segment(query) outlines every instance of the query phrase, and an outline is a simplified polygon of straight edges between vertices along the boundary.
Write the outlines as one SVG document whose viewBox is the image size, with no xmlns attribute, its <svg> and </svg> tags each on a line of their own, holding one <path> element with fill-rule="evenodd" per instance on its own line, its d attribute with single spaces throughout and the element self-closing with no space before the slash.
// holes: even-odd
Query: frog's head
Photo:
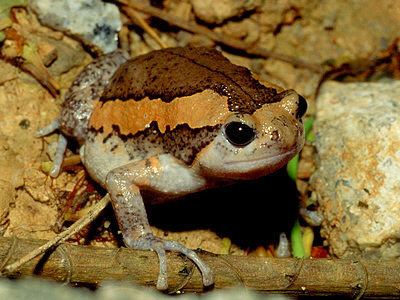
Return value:
<svg viewBox="0 0 400 300">
<path fill-rule="evenodd" d="M 208 176 L 236 179 L 250 179 L 271 173 L 282 167 L 294 156 L 299 152 L 304 143 L 304 132 L 302 118 L 307 108 L 307 103 L 305 99 L 292 90 L 282 92 L 281 101 L 265 104 L 250 114 L 233 113 L 227 116 L 223 125 L 213 141 L 198 154 L 197 161 L 203 173 Z"/>
</svg>

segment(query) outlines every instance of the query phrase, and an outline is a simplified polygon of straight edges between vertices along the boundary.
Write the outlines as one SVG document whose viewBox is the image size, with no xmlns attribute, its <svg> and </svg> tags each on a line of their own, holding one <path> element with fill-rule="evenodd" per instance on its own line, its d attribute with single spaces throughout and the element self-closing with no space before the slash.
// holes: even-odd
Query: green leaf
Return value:
<svg viewBox="0 0 400 300">
<path fill-rule="evenodd" d="M 9 12 L 12 7 L 19 6 L 27 6 L 28 4 L 28 0 L 1 0 L 0 3 L 0 18 L 8 17 L 9 16 Z"/>
<path fill-rule="evenodd" d="M 226 237 L 225 236 L 222 240 L 221 254 L 229 254 L 230 252 L 230 248 L 231 250 L 232 243 L 230 239 Z"/>
<path fill-rule="evenodd" d="M 305 257 L 305 253 L 303 245 L 303 241 L 301 227 L 298 220 L 297 219 L 291 231 L 291 237 L 292 253 L 293 257 L 298 258 L 303 258 Z"/>
<path fill-rule="evenodd" d="M 287 170 L 289 177 L 296 182 L 298 169 L 299 161 L 299 156 L 298 154 L 295 156 L 288 162 L 287 166 Z M 314 117 L 310 117 L 305 120 L 304 124 L 304 128 L 306 140 L 312 142 L 315 140 L 315 136 L 312 131 L 313 124 L 314 122 Z"/>
<path fill-rule="evenodd" d="M 314 117 L 310 117 L 306 119 L 304 123 L 305 136 L 309 135 L 310 131 L 311 132 L 313 125 L 314 121 L 315 121 Z"/>
<path fill-rule="evenodd" d="M 306 136 L 306 141 L 311 143 L 315 141 L 315 135 L 313 131 L 310 131 Z"/>
<path fill-rule="evenodd" d="M 299 160 L 299 154 L 297 154 L 288 162 L 287 167 L 287 172 L 289 176 L 292 180 L 296 181 L 297 177 L 298 168 Z"/>
<path fill-rule="evenodd" d="M 315 135 L 312 130 L 313 126 L 313 124 L 315 120 L 313 117 L 310 117 L 306 119 L 304 123 L 305 135 L 305 137 L 306 141 L 310 142 L 314 142 L 315 140 Z"/>
</svg>

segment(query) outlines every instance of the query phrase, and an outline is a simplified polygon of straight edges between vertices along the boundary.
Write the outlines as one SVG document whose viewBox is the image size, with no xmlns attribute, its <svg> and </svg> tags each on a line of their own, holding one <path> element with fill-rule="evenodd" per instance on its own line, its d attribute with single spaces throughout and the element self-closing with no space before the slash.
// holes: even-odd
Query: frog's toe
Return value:
<svg viewBox="0 0 400 300">
<path fill-rule="evenodd" d="M 159 273 L 157 281 L 157 286 L 156 284 L 157 289 L 162 291 L 168 288 L 167 262 L 166 251 L 164 244 L 164 240 L 156 237 L 151 234 L 149 234 L 137 240 L 133 240 L 125 238 L 125 242 L 128 247 L 139 250 L 152 250 L 156 252 L 159 260 Z"/>
<path fill-rule="evenodd" d="M 43 137 L 52 133 L 58 129 L 60 128 L 60 123 L 59 119 L 54 119 L 50 124 L 45 127 L 41 128 L 42 129 L 37 130 L 36 135 L 36 137 Z"/>
<path fill-rule="evenodd" d="M 64 156 L 65 151 L 67 146 L 67 139 L 61 134 L 60 133 L 58 141 L 55 155 L 53 161 L 53 166 L 50 172 L 49 173 L 50 176 L 54 178 L 58 176 L 60 172 Z M 36 137 L 43 137 L 48 135 L 52 133 L 60 128 L 60 121 L 58 118 L 54 120 L 48 125 L 40 129 L 36 132 Z"/>
<path fill-rule="evenodd" d="M 212 272 L 208 265 L 203 262 L 198 256 L 195 251 L 192 250 L 187 248 L 181 244 L 177 242 L 173 241 L 164 241 L 165 249 L 167 250 L 179 252 L 183 254 L 191 260 L 192 260 L 194 264 L 198 267 L 202 275 L 203 284 L 206 288 L 214 284 L 214 280 Z"/>
<path fill-rule="evenodd" d="M 157 281 L 157 286 L 156 284 L 157 289 L 162 291 L 167 289 L 168 287 L 167 264 L 167 260 L 165 250 L 162 244 L 158 244 L 153 247 L 155 252 L 156 252 L 159 259 L 159 273 Z"/>
<path fill-rule="evenodd" d="M 59 137 L 56 150 L 53 161 L 53 167 L 50 172 L 49 175 L 54 178 L 58 176 L 60 172 L 64 156 L 65 151 L 67 146 L 67 139 L 61 134 L 60 133 Z"/>
<path fill-rule="evenodd" d="M 152 235 L 147 235 L 139 240 L 137 240 L 130 242 L 126 241 L 127 245 L 132 248 L 140 250 L 153 250 L 157 253 L 159 260 L 160 267 L 159 272 L 157 283 L 157 289 L 161 290 L 165 290 L 168 288 L 167 273 L 167 260 L 166 256 L 165 251 L 175 251 L 181 253 L 190 259 L 199 269 L 202 275 L 203 285 L 207 287 L 213 285 L 214 283 L 213 275 L 211 270 L 198 256 L 194 251 L 187 248 L 178 242 L 172 241 L 163 240 Z"/>
</svg>

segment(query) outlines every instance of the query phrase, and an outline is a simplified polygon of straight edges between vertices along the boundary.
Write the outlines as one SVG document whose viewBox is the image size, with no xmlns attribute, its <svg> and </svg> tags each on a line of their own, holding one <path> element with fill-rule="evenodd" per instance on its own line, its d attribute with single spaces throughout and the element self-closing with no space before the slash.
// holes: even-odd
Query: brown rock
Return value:
<svg viewBox="0 0 400 300">
<path fill-rule="evenodd" d="M 208 0 L 191 0 L 192 5 L 196 16 L 200 19 L 204 21 L 209 23 L 218 24 L 229 18 L 240 15 L 247 11 L 253 10 L 261 5 L 261 0 L 240 1 L 242 0 L 222 0 L 218 1 Z"/>
</svg>

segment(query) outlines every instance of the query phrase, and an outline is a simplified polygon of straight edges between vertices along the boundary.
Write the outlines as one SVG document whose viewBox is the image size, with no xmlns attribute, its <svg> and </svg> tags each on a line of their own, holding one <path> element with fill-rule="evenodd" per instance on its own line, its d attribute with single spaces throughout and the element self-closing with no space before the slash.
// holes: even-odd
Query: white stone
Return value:
<svg viewBox="0 0 400 300">
<path fill-rule="evenodd" d="M 373 83 L 345 83 L 329 82 L 325 84 L 317 100 L 317 113 L 315 126 L 318 169 L 312 178 L 312 185 L 318 196 L 320 211 L 325 215 L 321 233 L 327 240 L 332 253 L 340 257 L 357 254 L 367 257 L 400 257 L 400 81 Z"/>
<path fill-rule="evenodd" d="M 120 14 L 117 5 L 106 3 L 100 0 L 31 0 L 30 5 L 38 15 L 40 21 L 44 24 L 58 30 L 63 31 L 80 38 L 87 43 L 92 44 L 98 47 L 105 53 L 114 51 L 118 45 L 118 33 L 122 26 L 120 18 Z"/>
</svg>

